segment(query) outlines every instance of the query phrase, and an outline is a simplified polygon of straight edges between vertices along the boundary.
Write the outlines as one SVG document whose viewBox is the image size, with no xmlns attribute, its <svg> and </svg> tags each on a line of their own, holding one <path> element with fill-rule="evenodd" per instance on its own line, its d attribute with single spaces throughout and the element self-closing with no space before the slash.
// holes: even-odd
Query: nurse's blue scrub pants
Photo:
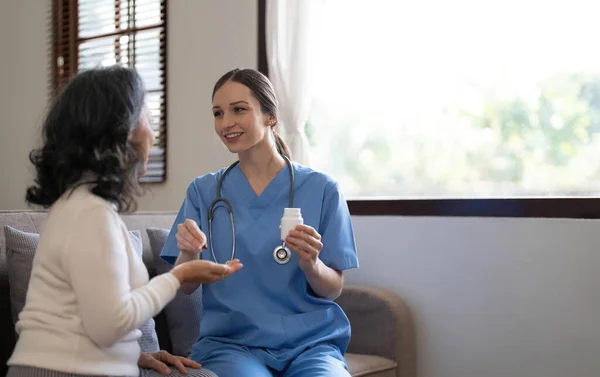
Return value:
<svg viewBox="0 0 600 377">
<path fill-rule="evenodd" d="M 220 377 L 239 377 L 243 376 L 256 377 L 351 377 L 345 366 L 345 363 L 339 359 L 339 353 L 332 347 L 325 345 L 319 345 L 305 351 L 295 359 L 281 372 L 267 366 L 246 347 L 228 344 L 223 346 L 209 354 L 207 358 L 199 361 L 203 367 L 212 371 Z"/>
</svg>

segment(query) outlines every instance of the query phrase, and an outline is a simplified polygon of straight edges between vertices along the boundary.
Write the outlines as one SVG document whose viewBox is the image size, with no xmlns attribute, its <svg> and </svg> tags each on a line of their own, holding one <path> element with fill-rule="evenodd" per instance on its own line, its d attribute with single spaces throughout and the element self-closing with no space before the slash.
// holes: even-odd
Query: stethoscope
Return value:
<svg viewBox="0 0 600 377">
<path fill-rule="evenodd" d="M 208 213 L 209 235 L 209 241 L 212 254 L 215 263 L 219 263 L 214 252 L 212 232 L 212 222 L 216 208 L 218 208 L 218 203 L 221 202 L 225 203 L 225 206 L 230 218 L 232 239 L 232 251 L 230 260 L 234 260 L 235 250 L 235 233 L 233 213 L 231 204 L 226 198 L 221 196 L 221 189 L 223 180 L 229 171 L 235 167 L 239 162 L 239 160 L 229 166 L 221 176 L 218 182 L 217 187 L 216 197 L 210 205 Z M 276 246 L 273 252 L 273 257 L 276 262 L 280 264 L 288 263 L 291 258 L 292 252 L 286 247 L 285 240 L 281 245 Z M 294 171 L 290 160 L 286 156 L 282 156 L 285 160 L 289 170 L 290 178 L 290 182 L 289 203 L 287 207 L 292 208 L 293 204 L 294 190 Z"/>
</svg>

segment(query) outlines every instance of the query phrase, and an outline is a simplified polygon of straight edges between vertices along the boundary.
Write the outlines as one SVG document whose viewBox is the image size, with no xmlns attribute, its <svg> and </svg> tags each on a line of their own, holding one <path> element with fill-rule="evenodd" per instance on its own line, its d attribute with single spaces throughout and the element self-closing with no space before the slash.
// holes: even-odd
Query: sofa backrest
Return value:
<svg viewBox="0 0 600 377">
<path fill-rule="evenodd" d="M 26 232 L 41 233 L 47 213 L 43 211 L 0 211 L 0 376 L 6 375 L 6 362 L 12 352 L 15 343 L 14 332 L 10 309 L 10 292 L 8 282 L 5 242 L 4 226 L 8 225 L 16 229 Z M 133 214 L 125 214 L 121 216 L 129 230 L 139 230 L 143 239 L 143 258 L 151 277 L 155 275 L 154 261 L 146 231 L 149 227 L 171 229 L 176 216 L 176 212 L 138 212 Z"/>
</svg>

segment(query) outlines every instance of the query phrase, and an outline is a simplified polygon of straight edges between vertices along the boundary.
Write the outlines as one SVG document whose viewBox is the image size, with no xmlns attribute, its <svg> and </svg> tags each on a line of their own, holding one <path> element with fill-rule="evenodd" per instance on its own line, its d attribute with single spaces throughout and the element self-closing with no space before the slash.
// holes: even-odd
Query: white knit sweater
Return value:
<svg viewBox="0 0 600 377">
<path fill-rule="evenodd" d="M 150 281 L 146 267 L 130 245 L 127 229 L 114 208 L 106 201 L 92 194 L 87 187 L 83 186 L 66 195 L 54 204 L 49 213 L 36 252 L 25 306 L 16 325 L 19 340 L 7 365 L 25 365 L 78 374 L 128 375 L 137 376 L 139 372 L 137 363 L 141 351 L 137 342 L 141 334 L 138 327 L 161 311 L 166 304 L 173 299 L 180 285 L 178 280 L 170 273 L 157 276 Z"/>
</svg>

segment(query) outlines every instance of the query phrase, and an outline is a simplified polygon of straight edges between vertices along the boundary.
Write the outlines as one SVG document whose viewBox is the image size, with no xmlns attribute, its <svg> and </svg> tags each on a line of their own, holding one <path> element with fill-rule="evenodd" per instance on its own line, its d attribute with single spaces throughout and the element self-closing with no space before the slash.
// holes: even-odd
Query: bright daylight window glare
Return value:
<svg viewBox="0 0 600 377">
<path fill-rule="evenodd" d="M 324 0 L 319 11 L 319 44 L 314 45 L 314 101 L 306 129 L 311 147 L 311 166 L 331 174 L 339 180 L 348 198 L 473 198 L 563 196 L 595 196 L 600 190 L 600 49 L 596 47 L 597 3 L 583 0 L 559 1 L 512 0 L 506 1 L 457 0 L 399 1 Z"/>
</svg>

